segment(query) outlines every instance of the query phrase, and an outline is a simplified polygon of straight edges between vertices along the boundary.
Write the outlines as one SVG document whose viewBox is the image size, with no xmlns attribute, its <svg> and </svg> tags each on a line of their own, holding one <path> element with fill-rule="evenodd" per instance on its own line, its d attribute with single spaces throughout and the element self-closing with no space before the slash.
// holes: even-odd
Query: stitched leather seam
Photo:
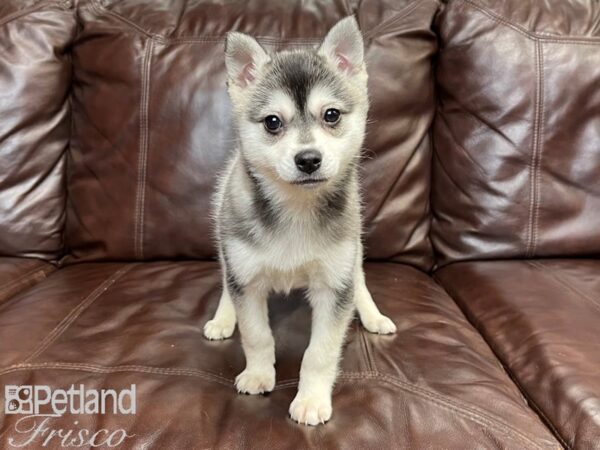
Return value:
<svg viewBox="0 0 600 450">
<path fill-rule="evenodd" d="M 542 56 L 542 49 L 540 41 L 535 41 L 535 61 L 536 75 L 535 104 L 533 130 L 532 147 L 529 174 L 530 179 L 529 208 L 527 227 L 527 243 L 525 256 L 530 257 L 535 254 L 536 244 L 536 212 L 538 204 L 538 200 L 540 161 L 540 147 L 542 123 L 543 85 L 543 69 L 541 60 Z"/>
<path fill-rule="evenodd" d="M 373 372 L 377 372 L 376 364 L 371 351 L 370 346 L 367 339 L 365 330 L 362 327 L 360 323 L 357 323 L 358 327 L 357 331 L 361 339 L 365 358 L 366 360 L 369 371 Z"/>
<path fill-rule="evenodd" d="M 234 380 L 209 372 L 197 369 L 187 368 L 166 368 L 138 365 L 106 366 L 95 364 L 58 362 L 41 362 L 39 363 L 20 363 L 0 369 L 0 376 L 19 371 L 30 370 L 48 369 L 65 370 L 77 370 L 86 371 L 94 373 L 109 373 L 132 372 L 146 373 L 169 376 L 186 376 L 200 378 L 204 379 L 228 386 L 233 385 Z M 362 378 L 363 375 L 370 376 L 377 375 L 372 372 L 349 372 L 340 374 L 339 379 L 353 379 Z M 284 381 L 278 382 L 275 389 L 282 389 L 297 386 L 299 379 L 290 379 Z"/>
<path fill-rule="evenodd" d="M 125 24 L 132 28 L 136 31 L 150 38 L 156 37 L 133 22 L 120 15 L 108 10 L 97 0 L 91 0 L 89 4 L 96 14 L 101 15 L 106 15 L 111 17 Z"/>
<path fill-rule="evenodd" d="M 4 293 L 17 286 L 23 283 L 30 278 L 35 278 L 39 272 L 45 279 L 46 275 L 46 269 L 42 268 L 38 266 L 14 280 L 11 281 L 5 284 L 0 287 L 0 293 Z"/>
<path fill-rule="evenodd" d="M 163 38 L 158 35 L 153 35 L 153 39 L 164 45 L 185 44 L 221 43 L 225 41 L 225 36 L 220 37 L 216 36 L 202 37 L 185 37 L 185 36 L 173 38 Z M 266 36 L 259 36 L 255 38 L 261 43 L 267 45 L 271 45 L 290 44 L 296 46 L 308 46 L 313 47 L 320 43 L 320 39 L 302 38 L 294 39 L 296 38 L 283 39 Z"/>
<path fill-rule="evenodd" d="M 27 363 L 41 354 L 54 342 L 62 335 L 65 331 L 93 302 L 107 291 L 114 283 L 135 266 L 135 264 L 131 264 L 122 267 L 116 271 L 97 287 L 65 316 L 53 330 L 44 338 L 40 344 L 23 362 Z"/>
<path fill-rule="evenodd" d="M 560 443 L 564 447 L 570 450 L 571 448 L 552 422 L 520 382 L 518 378 L 508 365 L 504 363 L 504 358 L 502 352 L 495 348 L 492 341 L 489 338 L 484 327 L 476 317 L 471 314 L 469 310 L 465 308 L 462 302 L 457 300 L 461 298 L 455 290 L 447 286 L 443 285 L 441 280 L 437 274 L 433 274 L 434 278 L 448 293 L 462 312 L 472 326 L 477 330 L 500 363 L 502 367 L 519 390 L 522 396 L 526 398 L 529 406 L 539 415 L 545 425 L 551 430 L 555 437 Z"/>
<path fill-rule="evenodd" d="M 486 16 L 491 20 L 509 27 L 522 34 L 532 39 L 542 39 L 546 42 L 559 43 L 565 43 L 587 45 L 596 45 L 600 44 L 600 39 L 593 37 L 581 37 L 577 38 L 569 37 L 559 37 L 555 35 L 547 35 L 543 33 L 536 34 L 524 29 L 521 25 L 514 24 L 481 6 L 469 0 L 455 0 L 467 4 Z M 161 43 L 167 44 L 169 43 L 218 42 L 224 40 L 224 36 L 182 36 L 175 38 L 168 38 L 163 35 L 158 34 L 154 34 L 144 29 L 132 21 L 119 14 L 107 9 L 96 0 L 91 0 L 90 4 L 97 14 L 109 16 L 121 22 L 136 31 Z M 320 42 L 321 38 L 314 38 L 282 39 L 266 36 L 268 37 L 256 37 L 260 41 L 275 43 L 293 42 L 299 45 L 306 44 L 314 44 Z M 373 29 L 366 31 L 370 39 L 374 38 Z M 404 10 L 400 10 L 397 15 L 403 16 L 407 14 Z M 389 20 L 393 22 L 402 18 L 391 17 Z M 417 0 L 405 7 L 407 8 L 420 1 Z"/>
<path fill-rule="evenodd" d="M 135 215 L 134 220 L 135 225 L 134 230 L 134 254 L 137 259 L 142 260 L 144 256 L 144 227 L 145 205 L 145 198 L 147 171 L 148 137 L 149 133 L 148 120 L 150 77 L 150 72 L 154 42 L 150 38 L 146 42 L 141 71 L 140 107 L 139 142 L 138 167 L 137 171 L 138 175 L 137 183 Z"/>
<path fill-rule="evenodd" d="M 600 38 L 596 37 L 576 36 L 566 36 L 562 37 L 558 35 L 551 35 L 544 33 L 537 33 L 529 30 L 518 24 L 514 23 L 481 5 L 472 0 L 456 0 L 457 2 L 469 5 L 483 14 L 493 21 L 508 27 L 521 34 L 533 40 L 543 40 L 544 42 L 561 43 L 588 45 L 600 45 Z"/>
<path fill-rule="evenodd" d="M 538 53 L 539 63 L 539 106 L 537 154 L 536 174 L 536 178 L 535 182 L 536 186 L 535 208 L 533 220 L 533 239 L 530 257 L 536 254 L 539 235 L 539 220 L 541 197 L 541 179 L 542 169 L 541 169 L 544 145 L 544 138 L 545 106 L 544 96 L 545 90 L 544 65 L 543 44 L 538 40 L 537 44 L 539 47 Z"/>
<path fill-rule="evenodd" d="M 131 20 L 117 13 L 108 9 L 97 0 L 91 0 L 90 4 L 97 14 L 109 16 L 138 32 L 162 44 L 181 43 L 216 43 L 225 40 L 225 35 L 217 36 L 180 36 L 172 38 L 167 37 L 161 34 L 150 32 Z M 421 0 L 415 0 L 401 9 L 393 16 L 369 30 L 364 31 L 363 35 L 365 39 L 373 39 L 382 30 L 394 24 L 411 13 L 421 2 Z M 257 36 L 256 39 L 262 42 L 271 44 L 286 43 L 292 43 L 296 45 L 314 45 L 321 42 L 322 38 L 294 38 L 284 39 L 268 36 Z"/>
<path fill-rule="evenodd" d="M 563 286 L 591 303 L 593 307 L 594 307 L 600 311 L 600 303 L 595 300 L 580 290 L 566 279 L 566 278 L 558 274 L 547 267 L 538 261 L 526 261 L 527 264 L 541 271 L 545 275 L 550 277 Z"/>
<path fill-rule="evenodd" d="M 97 3 L 97 0 L 92 0 L 90 4 L 95 13 L 101 16 L 105 15 L 118 21 L 137 32 L 163 45 L 176 44 L 213 43 L 223 42 L 226 36 L 181 36 L 173 38 L 168 38 L 162 35 L 150 33 L 126 18 L 118 14 L 106 9 Z M 299 38 L 283 39 L 269 36 L 263 37 L 258 36 L 256 39 L 261 42 L 268 44 L 277 44 L 289 42 L 299 45 L 304 45 L 313 46 L 321 42 L 321 38 Z"/>
<path fill-rule="evenodd" d="M 396 14 L 367 31 L 363 35 L 364 39 L 371 39 L 376 37 L 386 30 L 386 28 L 391 27 L 414 11 L 421 2 L 420 0 L 415 0 L 409 3 L 399 10 Z"/>
<path fill-rule="evenodd" d="M 402 166 L 397 165 L 398 169 L 398 174 L 394 179 L 394 181 L 389 188 L 388 187 L 383 195 L 379 195 L 379 203 L 376 207 L 375 212 L 370 220 L 371 223 L 377 223 L 378 217 L 380 217 L 382 209 L 387 206 L 388 200 L 400 182 L 402 176 L 410 167 L 416 155 L 420 153 L 419 150 L 421 145 L 429 136 L 427 131 L 419 140 L 417 144 L 413 148 L 413 150 Z M 433 116 L 429 121 L 429 127 L 432 125 Z M 407 237 L 404 246 L 410 240 Z M 412 238 L 412 235 L 408 236 Z"/>
<path fill-rule="evenodd" d="M 537 443 L 519 430 L 495 416 L 491 415 L 472 405 L 467 406 L 464 402 L 455 402 L 448 398 L 434 393 L 405 382 L 389 375 L 379 375 L 379 378 L 392 384 L 395 385 L 401 389 L 427 399 L 443 408 L 464 416 L 479 424 L 495 429 L 512 438 L 528 445 L 526 448 L 535 448 L 543 450 Z"/>
<path fill-rule="evenodd" d="M 119 14 L 107 9 L 96 0 L 91 0 L 91 5 L 95 12 L 100 15 L 106 15 L 118 21 L 149 38 L 150 38 L 162 44 L 179 43 L 216 43 L 224 41 L 225 36 L 181 36 L 174 38 L 169 38 L 163 35 L 152 33 L 144 29 L 134 22 Z M 270 43 L 294 42 L 299 45 L 313 45 L 320 42 L 320 38 L 310 38 L 288 39 L 288 40 L 272 37 L 256 37 L 260 41 Z"/>
<path fill-rule="evenodd" d="M 106 373 L 135 372 L 162 375 L 168 375 L 191 376 L 205 379 L 229 386 L 233 384 L 233 380 L 213 374 L 195 369 L 177 368 L 165 368 L 136 365 L 108 366 L 80 363 L 45 362 L 41 363 L 26 363 L 14 365 L 0 371 L 0 375 L 25 370 L 47 369 L 68 370 L 78 370 L 96 373 Z"/>
<path fill-rule="evenodd" d="M 373 372 L 349 372 L 340 374 L 337 381 L 370 380 L 388 383 L 416 396 L 424 399 L 442 408 L 457 414 L 480 425 L 494 429 L 529 446 L 527 448 L 542 448 L 521 432 L 497 417 L 491 415 L 473 406 L 468 406 L 463 403 L 458 403 L 444 396 L 434 393 L 398 379 L 395 377 Z M 223 377 L 196 369 L 161 368 L 157 367 L 135 365 L 117 366 L 104 366 L 91 364 L 71 363 L 38 363 L 34 364 L 19 364 L 8 367 L 0 371 L 0 376 L 19 371 L 41 369 L 80 370 L 95 373 L 107 373 L 134 372 L 164 375 L 188 376 L 203 379 L 227 386 L 231 386 L 234 381 Z M 286 389 L 297 385 L 298 379 L 292 379 L 281 382 L 276 385 L 275 390 Z"/>
<path fill-rule="evenodd" d="M 46 6 L 54 6 L 52 5 L 60 6 L 60 4 L 56 2 L 52 1 L 39 1 L 39 2 L 29 7 L 22 10 L 16 11 L 0 20 L 0 26 L 3 26 L 9 23 L 22 17 L 30 14 L 36 12 Z"/>
</svg>

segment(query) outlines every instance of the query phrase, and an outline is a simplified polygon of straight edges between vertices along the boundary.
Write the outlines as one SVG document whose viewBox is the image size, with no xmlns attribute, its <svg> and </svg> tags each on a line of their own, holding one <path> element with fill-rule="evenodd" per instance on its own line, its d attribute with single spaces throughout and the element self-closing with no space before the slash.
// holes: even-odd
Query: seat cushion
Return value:
<svg viewBox="0 0 600 450">
<path fill-rule="evenodd" d="M 48 274 L 55 270 L 54 266 L 42 260 L 25 258 L 0 257 L 0 304 L 7 299 L 30 286 L 46 278 Z"/>
<path fill-rule="evenodd" d="M 442 265 L 452 261 L 499 258 L 588 256 L 600 254 L 600 150 L 600 12 L 599 2 L 591 0 L 449 0 L 439 19 L 440 50 L 436 74 L 439 102 L 433 133 L 435 145 L 432 190 L 432 239 Z"/>
<path fill-rule="evenodd" d="M 2 0 L 0 4 L 0 255 L 57 260 L 63 253 L 63 229 L 65 224 L 66 184 L 66 151 L 69 143 L 70 127 L 70 111 L 68 97 L 71 79 L 71 61 L 67 50 L 75 34 L 75 17 L 70 1 L 58 0 L 41 1 L 23 0 Z"/>
<path fill-rule="evenodd" d="M 370 258 L 392 259 L 425 268 L 432 266 L 428 211 L 431 152 L 429 129 L 434 113 L 433 78 L 430 62 L 436 49 L 436 38 L 430 27 L 440 2 L 433 0 L 371 0 L 351 3 L 322 0 L 276 2 L 263 0 L 241 1 L 201 0 L 195 1 L 81 0 L 78 7 L 81 30 L 73 48 L 73 137 L 70 149 L 67 236 L 72 261 L 175 259 L 207 259 L 215 256 L 214 242 L 207 230 L 212 226 L 209 213 L 217 176 L 235 147 L 230 101 L 227 96 L 224 57 L 224 35 L 231 30 L 253 34 L 268 51 L 315 47 L 337 21 L 355 13 L 365 37 L 371 106 L 363 166 L 366 247 Z"/>
<path fill-rule="evenodd" d="M 525 393 L 530 402 L 559 434 L 567 448 L 600 449 L 600 260 L 533 260 L 528 261 L 478 262 L 452 264 L 436 273 L 436 277 L 451 294 L 483 335 Z"/>
<path fill-rule="evenodd" d="M 359 448 L 363 449 L 408 448 L 559 448 L 558 444 L 527 404 L 479 334 L 473 329 L 451 299 L 430 277 L 409 266 L 387 263 L 366 265 L 368 284 L 381 309 L 395 320 L 399 332 L 393 336 L 369 335 L 354 321 L 346 344 L 340 377 L 333 394 L 334 416 L 327 425 L 315 428 L 298 425 L 287 417 L 288 406 L 295 394 L 301 358 L 309 338 L 310 309 L 298 293 L 286 299 L 274 295 L 270 300 L 270 314 L 277 347 L 277 384 L 272 394 L 257 397 L 236 394 L 232 379 L 245 367 L 237 330 L 231 340 L 210 342 L 202 338 L 202 327 L 215 310 L 220 293 L 220 274 L 214 262 L 155 263 L 132 264 L 92 263 L 64 267 L 24 294 L 12 298 L 0 311 L 0 382 L 4 385 L 46 385 L 67 390 L 72 384 L 93 388 L 123 389 L 136 384 L 137 404 L 136 415 L 77 416 L 78 428 L 125 430 L 129 435 L 125 448 L 152 446 L 156 448 Z M 14 430 L 20 416 L 6 415 L 1 422 L 0 439 L 25 438 Z M 73 415 L 51 418 L 50 428 L 73 428 Z"/>
</svg>

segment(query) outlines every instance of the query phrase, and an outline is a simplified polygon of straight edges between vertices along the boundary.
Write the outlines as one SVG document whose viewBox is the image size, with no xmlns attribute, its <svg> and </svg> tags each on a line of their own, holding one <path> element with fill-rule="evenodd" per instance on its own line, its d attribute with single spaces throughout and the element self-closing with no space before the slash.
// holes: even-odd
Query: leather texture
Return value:
<svg viewBox="0 0 600 450">
<path fill-rule="evenodd" d="M 439 256 L 439 265 L 458 260 L 549 256 L 592 255 L 600 253 L 600 154 L 598 147 L 600 136 L 600 6 L 593 0 L 564 1 L 510 0 L 451 0 L 438 19 L 440 47 L 436 76 L 439 98 L 434 130 L 435 151 L 432 191 L 432 239 Z"/>
<path fill-rule="evenodd" d="M 470 262 L 452 264 L 436 273 L 436 277 L 454 298 L 493 349 L 517 383 L 524 390 L 531 405 L 535 407 L 554 429 L 566 448 L 589 449 L 600 449 L 600 342 L 599 335 L 600 313 L 600 260 L 547 260 Z"/>
<path fill-rule="evenodd" d="M 70 86 L 71 66 L 67 48 L 75 35 L 75 18 L 68 2 L 60 1 L 37 2 L 14 0 L 5 0 L 0 3 L 0 255 L 38 258 L 56 261 L 63 253 L 63 235 L 65 216 L 66 151 L 68 146 L 70 131 L 68 96 Z"/>
<path fill-rule="evenodd" d="M 191 448 L 306 448 L 391 449 L 431 448 L 462 449 L 467 448 L 548 449 L 561 448 L 522 397 L 479 334 L 471 326 L 448 295 L 430 277 L 409 266 L 389 263 L 371 263 L 366 266 L 367 281 L 382 310 L 395 320 L 399 328 L 396 336 L 377 336 L 366 333 L 355 320 L 347 341 L 341 374 L 334 393 L 334 417 L 325 427 L 301 427 L 287 418 L 287 409 L 295 393 L 301 358 L 309 338 L 310 308 L 301 295 L 271 299 L 270 314 L 277 348 L 277 386 L 269 396 L 247 396 L 236 394 L 232 380 L 245 366 L 238 333 L 229 341 L 211 342 L 202 338 L 202 325 L 212 316 L 220 293 L 220 274 L 215 262 L 148 263 L 91 263 L 68 266 L 52 274 L 49 278 L 6 304 L 0 314 L 0 384 L 84 385 L 88 388 L 124 388 L 136 383 L 138 405 L 136 415 L 78 415 L 79 428 L 126 429 L 131 436 L 122 448 L 186 449 Z M 52 419 L 52 428 L 73 428 L 71 416 Z M 18 416 L 4 416 L 2 433 L 10 433 Z"/>
<path fill-rule="evenodd" d="M 56 269 L 53 265 L 42 260 L 12 257 L 0 257 L 0 305 L 7 300 L 19 292 L 29 287 L 46 278 L 49 274 Z"/>
<path fill-rule="evenodd" d="M 486 449 L 600 449 L 600 232 L 600 6 L 596 0 L 342 0 L 239 1 L 209 0 L 3 0 L 0 9 L 0 387 L 8 384 L 121 389 L 137 385 L 136 415 L 68 415 L 51 419 L 53 429 L 123 429 L 131 436 L 121 448 L 193 449 L 197 448 Z M 235 144 L 225 83 L 222 40 L 229 29 L 254 34 L 268 50 L 316 45 L 335 21 L 355 13 L 365 38 L 372 104 L 363 167 L 367 283 L 378 305 L 399 327 L 396 336 L 373 336 L 353 321 L 333 399 L 334 417 L 325 427 L 301 427 L 287 418 L 310 328 L 309 308 L 298 291 L 286 299 L 275 296 L 269 300 L 277 350 L 277 385 L 273 394 L 257 397 L 237 395 L 232 382 L 245 365 L 238 334 L 224 343 L 204 340 L 201 327 L 213 315 L 222 286 L 211 235 L 210 199 L 218 172 Z M 0 409 L 0 448 L 14 435 L 17 418 Z M 43 448 L 61 448 L 56 438 Z M 57 270 L 51 262 L 66 254 Z"/>
<path fill-rule="evenodd" d="M 436 39 L 430 27 L 439 4 L 434 0 L 414 2 L 370 1 L 355 4 L 324 1 L 293 2 L 252 1 L 248 2 L 194 1 L 102 1 L 81 2 L 78 11 L 81 28 L 73 48 L 74 73 L 73 92 L 73 134 L 70 151 L 67 241 L 71 250 L 68 261 L 209 258 L 215 255 L 210 216 L 210 202 L 217 175 L 236 144 L 232 133 L 230 104 L 226 92 L 223 42 L 226 31 L 237 30 L 252 34 L 270 51 L 293 47 L 316 46 L 334 23 L 355 12 L 366 40 L 366 59 L 370 75 L 371 114 L 364 161 L 365 235 L 367 254 L 369 258 L 398 260 L 427 270 L 432 264 L 432 252 L 429 240 L 429 185 L 431 154 L 429 130 L 434 110 L 433 83 L 430 61 L 436 49 Z"/>
</svg>

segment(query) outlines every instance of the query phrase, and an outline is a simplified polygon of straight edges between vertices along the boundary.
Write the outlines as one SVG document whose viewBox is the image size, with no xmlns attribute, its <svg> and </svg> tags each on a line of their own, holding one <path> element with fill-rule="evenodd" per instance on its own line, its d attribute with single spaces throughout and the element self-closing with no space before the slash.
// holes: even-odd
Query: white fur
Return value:
<svg viewBox="0 0 600 450">
<path fill-rule="evenodd" d="M 309 147 L 318 149 L 324 157 L 318 174 L 328 181 L 311 189 L 293 184 L 300 175 L 294 164 L 294 154 L 303 149 L 300 132 L 292 126 L 275 142 L 265 139 L 265 131 L 259 124 L 242 119 L 254 86 L 271 59 L 251 37 L 236 33 L 227 46 L 227 66 L 230 83 L 229 87 L 241 140 L 241 149 L 231 160 L 220 180 L 215 202 L 221 262 L 224 270 L 223 292 L 214 318 L 206 323 L 203 334 L 209 339 L 225 339 L 232 335 L 237 319 L 247 365 L 234 382 L 240 393 L 259 394 L 271 391 L 275 385 L 275 345 L 268 320 L 267 297 L 271 291 L 290 292 L 293 288 L 305 287 L 313 313 L 310 343 L 303 357 L 298 392 L 289 409 L 292 420 L 313 426 L 325 422 L 332 416 L 331 396 L 347 328 L 356 307 L 364 327 L 372 333 L 393 333 L 396 328 L 392 321 L 379 312 L 367 288 L 362 267 L 363 252 L 360 237 L 360 202 L 357 181 L 352 181 L 346 211 L 347 231 L 338 240 L 324 232 L 315 213 L 321 193 L 331 189 L 358 157 L 364 136 L 367 109 L 366 80 L 361 38 L 354 18 L 343 20 L 330 31 L 319 50 L 333 68 L 343 73 L 357 106 L 353 112 L 344 115 L 340 131 L 334 132 L 325 125 L 312 126 Z M 283 212 L 276 233 L 256 223 L 250 231 L 252 241 L 231 234 L 223 238 L 224 204 L 246 217 L 251 217 L 253 200 L 252 180 L 245 169 L 244 160 L 250 165 L 269 198 Z M 339 108 L 338 100 L 323 87 L 315 86 L 307 100 L 308 111 L 317 119 L 328 108 Z M 268 97 L 269 114 L 275 113 L 291 124 L 297 113 L 292 99 L 283 91 L 275 91 Z M 348 284 L 352 280 L 350 308 L 335 308 L 340 294 Z M 234 274 L 237 283 L 243 287 L 242 298 L 229 291 L 226 270 Z"/>
</svg>

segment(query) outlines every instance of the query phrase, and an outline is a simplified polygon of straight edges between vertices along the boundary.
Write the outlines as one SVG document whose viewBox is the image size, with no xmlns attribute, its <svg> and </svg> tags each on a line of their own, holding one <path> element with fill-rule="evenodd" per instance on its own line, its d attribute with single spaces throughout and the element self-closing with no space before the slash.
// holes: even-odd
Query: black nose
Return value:
<svg viewBox="0 0 600 450">
<path fill-rule="evenodd" d="M 320 167 L 322 159 L 321 153 L 315 150 L 304 150 L 295 155 L 294 160 L 296 165 L 299 170 L 308 174 L 312 174 L 314 172 Z"/>
</svg>

